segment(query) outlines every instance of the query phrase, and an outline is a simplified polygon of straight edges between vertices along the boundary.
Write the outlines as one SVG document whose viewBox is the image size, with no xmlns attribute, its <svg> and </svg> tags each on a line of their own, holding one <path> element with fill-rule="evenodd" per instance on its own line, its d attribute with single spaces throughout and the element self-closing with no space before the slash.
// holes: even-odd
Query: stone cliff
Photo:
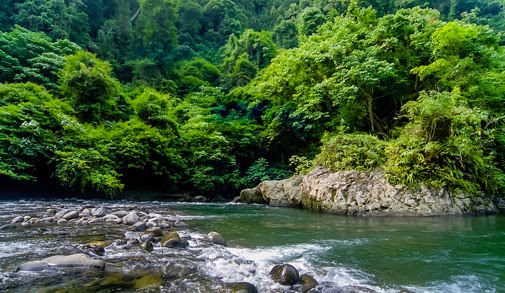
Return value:
<svg viewBox="0 0 505 293">
<path fill-rule="evenodd" d="M 345 171 L 337 172 L 332 172 L 322 167 L 317 167 L 305 176 L 299 175 L 283 180 L 262 182 L 255 188 L 242 190 L 237 202 L 256 203 L 264 203 L 272 206 L 297 207 L 324 212 L 345 215 L 380 216 L 429 216 L 450 215 L 491 214 L 497 213 L 497 208 L 491 200 L 457 191 L 451 192 L 445 189 L 435 189 L 424 186 L 415 189 L 402 186 L 391 185 L 386 179 L 383 171 L 379 169 L 368 172 Z"/>
</svg>

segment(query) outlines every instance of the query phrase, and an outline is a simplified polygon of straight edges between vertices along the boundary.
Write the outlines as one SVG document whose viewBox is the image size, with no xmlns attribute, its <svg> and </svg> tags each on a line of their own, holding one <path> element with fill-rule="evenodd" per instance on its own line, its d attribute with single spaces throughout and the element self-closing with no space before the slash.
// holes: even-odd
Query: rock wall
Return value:
<svg viewBox="0 0 505 293">
<path fill-rule="evenodd" d="M 285 180 L 273 181 L 264 181 L 254 188 L 243 190 L 237 202 L 264 203 L 271 206 L 298 207 L 324 212 L 345 215 L 380 216 L 428 216 L 451 215 L 487 214 L 497 214 L 497 208 L 492 201 L 460 192 L 450 192 L 444 189 L 435 189 L 422 186 L 416 189 L 391 185 L 385 178 L 384 172 L 379 169 L 369 172 L 344 171 L 338 172 L 332 172 L 322 167 L 317 167 L 305 176 L 298 175 Z"/>
</svg>

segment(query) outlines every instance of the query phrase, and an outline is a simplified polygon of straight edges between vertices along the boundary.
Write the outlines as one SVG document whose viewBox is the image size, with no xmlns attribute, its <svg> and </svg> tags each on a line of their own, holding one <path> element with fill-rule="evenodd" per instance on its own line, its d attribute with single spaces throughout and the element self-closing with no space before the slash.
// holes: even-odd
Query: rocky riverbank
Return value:
<svg viewBox="0 0 505 293">
<path fill-rule="evenodd" d="M 189 227 L 184 221 L 174 220 L 174 214 L 162 215 L 133 207 L 119 208 L 87 204 L 70 208 L 63 206 L 51 208 L 38 215 L 18 215 L 0 227 L 0 231 L 11 232 L 20 229 L 39 229 L 45 232 L 50 226 L 65 228 L 89 226 L 99 229 L 108 227 L 124 231 L 121 237 L 102 238 L 84 243 L 78 243 L 64 249 L 72 253 L 65 255 L 53 255 L 39 259 L 33 259 L 17 264 L 14 274 L 38 274 L 42 277 L 60 276 L 78 273 L 90 276 L 96 274 L 96 280 L 82 284 L 82 292 L 94 292 L 106 289 L 143 290 L 143 292 L 176 292 L 166 286 L 166 282 L 172 282 L 176 277 L 180 283 L 191 282 L 196 269 L 187 259 L 194 250 L 199 254 L 193 258 L 200 262 L 205 255 L 213 256 L 218 246 L 226 250 L 227 243 L 220 233 L 212 231 L 202 238 L 193 238 L 187 234 Z M 309 274 L 300 274 L 294 266 L 287 264 L 280 264 L 273 267 L 269 275 L 270 281 L 281 292 L 325 292 L 329 290 L 338 290 L 338 292 L 375 292 L 369 288 L 356 286 L 341 287 L 331 283 L 320 283 Z M 185 261 L 168 260 L 163 273 L 145 271 L 132 277 L 119 275 L 117 270 L 127 263 L 129 268 L 147 267 L 146 260 L 149 254 L 156 252 L 171 255 L 171 259 L 176 259 L 175 255 L 184 255 Z M 244 293 L 259 292 L 254 284 L 247 282 L 223 283 L 219 292 L 239 292 Z M 119 260 L 114 255 L 129 254 L 134 256 Z M 214 273 L 223 276 L 229 272 L 223 271 Z M 63 289 L 67 286 L 62 284 Z"/>
<path fill-rule="evenodd" d="M 344 171 L 338 172 L 333 172 L 322 167 L 317 167 L 305 176 L 299 175 L 283 180 L 262 182 L 255 188 L 243 190 L 236 200 L 238 202 L 267 204 L 271 206 L 290 207 L 298 207 L 318 211 L 343 215 L 372 216 L 431 216 L 454 215 L 480 215 L 495 214 L 499 211 L 492 200 L 487 198 L 458 192 L 451 192 L 445 189 L 435 189 L 422 186 L 416 189 L 392 185 L 386 180 L 384 172 L 379 169 L 369 172 Z"/>
</svg>

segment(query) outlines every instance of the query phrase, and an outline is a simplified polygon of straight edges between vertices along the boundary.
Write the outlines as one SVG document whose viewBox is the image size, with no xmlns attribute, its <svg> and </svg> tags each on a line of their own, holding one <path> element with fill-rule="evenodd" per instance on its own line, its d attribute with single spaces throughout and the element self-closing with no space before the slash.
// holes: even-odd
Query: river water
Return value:
<svg viewBox="0 0 505 293">
<path fill-rule="evenodd" d="M 106 248 L 106 253 L 101 258 L 109 263 L 106 271 L 99 274 L 50 275 L 15 273 L 16 268 L 20 263 L 58 254 L 74 254 L 78 245 L 91 240 L 112 240 L 125 236 L 125 228 L 112 225 L 57 225 L 33 226 L 0 231 L 0 292 L 151 292 L 226 292 L 226 284 L 237 282 L 251 282 L 262 292 L 288 292 L 289 288 L 274 285 L 267 274 L 275 264 L 290 263 L 302 273 L 309 273 L 322 284 L 326 283 L 341 287 L 352 285 L 378 292 L 397 292 L 402 289 L 414 292 L 505 292 L 505 216 L 474 217 L 390 218 L 371 218 L 338 216 L 293 209 L 276 208 L 256 205 L 143 202 L 33 201 L 0 201 L 0 226 L 17 215 L 38 215 L 51 207 L 90 204 L 120 207 L 134 206 L 186 222 L 191 228 L 179 231 L 182 236 L 190 239 L 187 249 L 156 248 L 150 254 L 139 250 L 123 251 Z M 214 246 L 202 246 L 200 240 L 210 231 L 219 231 L 228 242 L 228 247 Z M 135 287 L 136 280 L 145 280 L 145 276 L 154 276 L 155 287 Z"/>
</svg>

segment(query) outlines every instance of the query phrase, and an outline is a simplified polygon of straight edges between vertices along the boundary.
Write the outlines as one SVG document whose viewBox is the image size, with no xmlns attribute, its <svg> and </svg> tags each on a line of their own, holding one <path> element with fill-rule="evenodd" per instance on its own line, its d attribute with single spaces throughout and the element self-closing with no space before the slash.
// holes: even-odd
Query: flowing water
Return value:
<svg viewBox="0 0 505 293">
<path fill-rule="evenodd" d="M 289 288 L 273 284 L 267 274 L 275 264 L 290 263 L 302 273 L 309 273 L 322 284 L 326 283 L 341 287 L 352 285 L 380 292 L 397 292 L 402 289 L 418 292 L 505 292 L 505 216 L 476 217 L 390 218 L 370 218 L 337 216 L 294 209 L 273 208 L 266 206 L 231 204 L 202 204 L 147 202 L 91 202 L 92 204 L 120 207 L 134 206 L 186 222 L 190 228 L 180 231 L 181 235 L 190 239 L 187 249 L 173 249 L 157 247 L 150 253 L 139 250 L 118 250 L 107 247 L 103 258 L 108 264 L 106 271 L 93 274 L 67 274 L 51 275 L 16 273 L 16 268 L 20 263 L 58 254 L 75 254 L 78 245 L 91 240 L 111 241 L 129 234 L 123 226 L 109 224 L 83 225 L 40 225 L 0 231 L 0 291 L 11 292 L 153 292 L 226 292 L 227 284 L 237 282 L 251 282 L 262 292 L 289 292 Z M 51 207 L 79 205 L 90 202 L 75 201 L 1 201 L 0 206 L 0 226 L 17 215 L 38 215 Z M 202 238 L 210 231 L 219 231 L 228 242 L 228 247 L 202 245 Z M 154 287 L 139 286 L 141 282 L 154 283 Z"/>
</svg>

